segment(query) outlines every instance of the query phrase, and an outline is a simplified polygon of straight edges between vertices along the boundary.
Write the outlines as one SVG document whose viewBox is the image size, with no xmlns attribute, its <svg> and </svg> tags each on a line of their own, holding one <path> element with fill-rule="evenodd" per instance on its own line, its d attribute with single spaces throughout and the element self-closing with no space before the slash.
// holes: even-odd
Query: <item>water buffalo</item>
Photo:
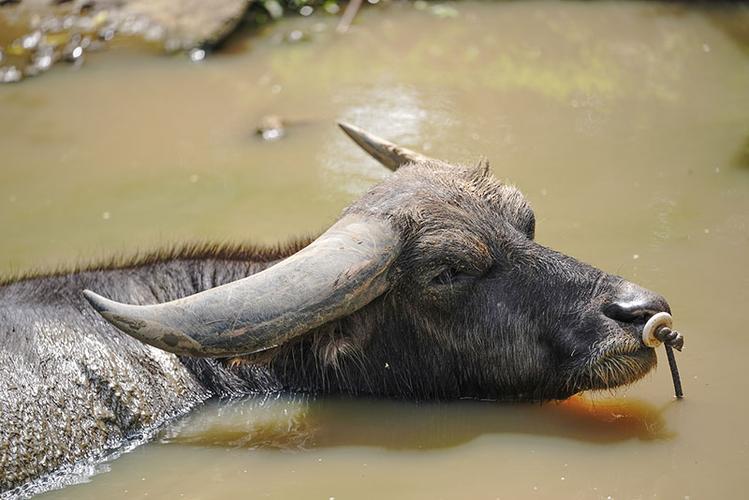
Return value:
<svg viewBox="0 0 749 500">
<path fill-rule="evenodd" d="M 7 280 L 0 288 L 0 490 L 33 491 L 46 481 L 65 481 L 48 472 L 96 458 L 129 437 L 144 434 L 210 396 L 277 390 L 419 399 L 461 397 L 517 401 L 560 399 L 584 390 L 616 387 L 639 379 L 656 365 L 655 353 L 640 341 L 641 328 L 650 315 L 670 309 L 661 296 L 534 242 L 535 217 L 528 203 L 515 187 L 496 181 L 485 161 L 476 166 L 451 165 L 399 147 L 352 126 L 341 125 L 357 143 L 395 173 L 345 210 L 338 221 L 314 241 L 295 242 L 278 248 L 204 246 L 184 248 L 73 271 Z"/>
</svg>

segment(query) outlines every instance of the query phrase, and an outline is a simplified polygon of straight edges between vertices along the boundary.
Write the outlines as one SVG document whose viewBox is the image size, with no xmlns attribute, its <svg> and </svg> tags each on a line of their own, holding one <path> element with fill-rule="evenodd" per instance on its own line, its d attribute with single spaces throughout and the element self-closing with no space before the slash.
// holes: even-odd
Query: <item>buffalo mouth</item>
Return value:
<svg viewBox="0 0 749 500">
<path fill-rule="evenodd" d="M 657 365 L 657 358 L 654 350 L 646 346 L 630 332 L 621 331 L 608 337 L 593 346 L 585 358 L 576 364 L 569 379 L 568 385 L 576 392 L 587 390 L 607 390 L 631 384 L 643 377 Z"/>
</svg>

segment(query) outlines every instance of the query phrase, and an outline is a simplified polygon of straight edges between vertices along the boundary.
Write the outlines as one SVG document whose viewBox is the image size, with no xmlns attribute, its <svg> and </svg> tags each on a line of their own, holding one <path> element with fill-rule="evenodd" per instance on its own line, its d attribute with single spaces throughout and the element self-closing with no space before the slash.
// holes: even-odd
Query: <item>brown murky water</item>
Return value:
<svg viewBox="0 0 749 500">
<path fill-rule="evenodd" d="M 749 298 L 749 57 L 748 15 L 746 7 L 707 10 L 639 3 L 461 3 L 432 8 L 404 4 L 365 10 L 348 36 L 335 36 L 332 16 L 282 21 L 262 36 L 235 42 L 230 55 L 212 57 L 200 64 L 130 48 L 93 55 L 80 70 L 62 66 L 35 80 L 0 88 L 0 273 L 58 266 L 188 240 L 276 241 L 325 229 L 343 207 L 386 174 L 335 130 L 334 120 L 344 119 L 434 156 L 470 162 L 487 155 L 498 175 L 517 184 L 534 204 L 539 241 L 667 295 L 688 345 L 679 359 L 687 398 L 675 403 L 662 352 L 662 369 L 627 390 L 541 406 L 465 402 L 434 404 L 283 398 L 209 404 L 162 432 L 158 440 L 119 457 L 87 483 L 47 494 L 48 498 L 229 498 L 725 498 L 742 496 L 749 486 L 749 438 L 746 433 L 749 342 L 743 316 Z M 252 134 L 262 116 L 273 113 L 292 121 L 285 139 L 263 143 Z M 306 42 L 288 42 L 294 29 L 308 33 Z"/>
</svg>

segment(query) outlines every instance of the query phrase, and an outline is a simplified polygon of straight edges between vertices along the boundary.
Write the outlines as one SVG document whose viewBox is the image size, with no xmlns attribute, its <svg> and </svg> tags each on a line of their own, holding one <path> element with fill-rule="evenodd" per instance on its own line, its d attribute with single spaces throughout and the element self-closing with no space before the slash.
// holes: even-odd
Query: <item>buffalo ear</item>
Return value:
<svg viewBox="0 0 749 500">
<path fill-rule="evenodd" d="M 477 179 L 489 177 L 492 175 L 491 167 L 488 158 L 483 156 L 479 158 L 474 171 L 473 177 Z"/>
</svg>

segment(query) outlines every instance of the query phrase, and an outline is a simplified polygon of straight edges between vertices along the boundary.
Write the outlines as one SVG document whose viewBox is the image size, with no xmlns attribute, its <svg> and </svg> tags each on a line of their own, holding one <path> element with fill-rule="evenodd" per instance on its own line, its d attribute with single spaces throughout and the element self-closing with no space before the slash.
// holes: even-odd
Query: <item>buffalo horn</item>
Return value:
<svg viewBox="0 0 749 500">
<path fill-rule="evenodd" d="M 347 214 L 318 238 L 299 252 L 254 275 L 166 303 L 151 305 L 129 305 L 113 301 L 87 290 L 83 292 L 86 299 L 105 319 L 122 331 L 143 342 L 176 354 L 203 357 L 225 357 L 252 353 L 272 348 L 327 322 L 346 315 L 362 307 L 383 293 L 388 287 L 387 271 L 398 253 L 400 243 L 398 235 L 387 221 Z"/>
<path fill-rule="evenodd" d="M 375 159 L 390 170 L 395 171 L 402 166 L 409 163 L 431 162 L 436 161 L 426 156 L 397 145 L 376 136 L 350 124 L 339 122 L 338 125 L 344 132 L 366 152 Z"/>
</svg>

